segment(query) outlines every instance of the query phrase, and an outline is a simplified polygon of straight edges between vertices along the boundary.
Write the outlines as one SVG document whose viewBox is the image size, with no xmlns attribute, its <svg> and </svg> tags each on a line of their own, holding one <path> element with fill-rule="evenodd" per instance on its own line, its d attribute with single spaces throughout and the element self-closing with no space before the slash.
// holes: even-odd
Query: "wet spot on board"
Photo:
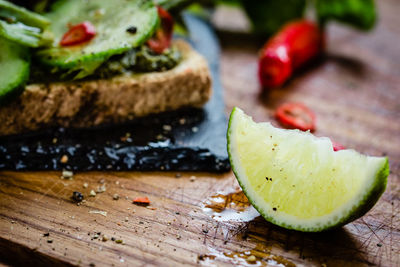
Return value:
<svg viewBox="0 0 400 267">
<path fill-rule="evenodd" d="M 239 189 L 235 189 L 225 192 L 219 192 L 212 196 L 207 199 L 204 203 L 203 209 L 205 213 L 211 215 L 212 218 L 218 221 L 226 221 L 247 222 L 251 221 L 260 215 L 250 203 L 244 193 Z"/>
</svg>

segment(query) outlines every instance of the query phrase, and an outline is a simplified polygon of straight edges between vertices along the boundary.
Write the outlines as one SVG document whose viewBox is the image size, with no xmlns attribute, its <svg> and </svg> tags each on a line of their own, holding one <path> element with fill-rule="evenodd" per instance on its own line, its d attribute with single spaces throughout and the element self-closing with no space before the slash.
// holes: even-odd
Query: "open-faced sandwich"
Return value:
<svg viewBox="0 0 400 267">
<path fill-rule="evenodd" d="M 183 40 L 171 41 L 174 21 L 168 11 L 150 0 L 60 0 L 54 1 L 47 12 L 41 15 L 7 1 L 0 0 L 0 135 L 8 135 L 38 130 L 50 127 L 87 127 L 124 122 L 146 115 L 190 106 L 201 107 L 211 96 L 211 79 L 206 61 Z"/>
</svg>

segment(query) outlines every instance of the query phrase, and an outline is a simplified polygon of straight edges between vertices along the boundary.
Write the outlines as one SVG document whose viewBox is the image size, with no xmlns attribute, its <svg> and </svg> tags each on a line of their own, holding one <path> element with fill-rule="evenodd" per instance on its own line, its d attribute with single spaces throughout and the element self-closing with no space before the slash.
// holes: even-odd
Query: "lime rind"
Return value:
<svg viewBox="0 0 400 267">
<path fill-rule="evenodd" d="M 345 150 L 333 152 L 331 140 L 327 138 L 318 138 L 307 132 L 303 132 L 296 130 L 288 130 L 278 129 L 267 123 L 256 124 L 238 108 L 234 108 L 231 114 L 227 134 L 228 146 L 228 153 L 231 163 L 232 169 L 238 181 L 244 192 L 252 204 L 265 219 L 270 222 L 285 228 L 307 232 L 317 232 L 339 227 L 360 217 L 373 207 L 386 188 L 387 178 L 389 171 L 388 159 L 385 157 L 367 157 L 353 150 Z M 358 188 L 357 192 L 342 205 L 328 214 L 314 218 L 305 219 L 274 210 L 272 206 L 263 199 L 250 183 L 245 170 L 243 169 L 241 159 L 240 160 L 236 141 L 237 133 L 233 131 L 238 129 L 236 124 L 243 118 L 249 121 L 258 127 L 266 127 L 275 131 L 278 135 L 287 133 L 299 135 L 303 138 L 310 139 L 314 142 L 318 142 L 318 146 L 324 146 L 323 149 L 326 153 L 334 155 L 337 157 L 359 158 L 365 162 L 365 173 L 369 174 Z"/>
</svg>

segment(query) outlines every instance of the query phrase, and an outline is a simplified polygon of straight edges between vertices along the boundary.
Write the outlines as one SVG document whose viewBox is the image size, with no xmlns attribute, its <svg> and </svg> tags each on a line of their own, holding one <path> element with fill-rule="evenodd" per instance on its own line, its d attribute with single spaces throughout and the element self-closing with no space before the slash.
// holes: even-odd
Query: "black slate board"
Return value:
<svg viewBox="0 0 400 267">
<path fill-rule="evenodd" d="M 222 93 L 223 89 L 219 77 L 219 46 L 217 38 L 210 25 L 196 17 L 186 15 L 185 19 L 191 35 L 189 40 L 197 51 L 204 55 L 209 64 L 213 80 L 213 96 L 203 109 L 189 109 L 149 116 L 124 125 L 104 127 L 93 129 L 55 129 L 44 132 L 0 138 L 0 170 L 60 170 L 64 169 L 79 171 L 102 170 L 129 170 L 152 171 L 156 170 L 171 171 L 197 171 L 220 172 L 228 171 L 230 167 L 226 149 L 226 134 L 227 122 L 224 112 L 224 106 Z M 60 163 L 63 156 L 68 158 L 67 163 Z"/>
</svg>

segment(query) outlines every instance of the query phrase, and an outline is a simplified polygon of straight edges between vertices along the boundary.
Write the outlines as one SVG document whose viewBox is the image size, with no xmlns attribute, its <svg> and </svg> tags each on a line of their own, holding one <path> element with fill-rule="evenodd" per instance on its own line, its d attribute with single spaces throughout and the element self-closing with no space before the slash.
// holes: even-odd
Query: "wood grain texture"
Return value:
<svg viewBox="0 0 400 267">
<path fill-rule="evenodd" d="M 366 34 L 335 25 L 329 27 L 328 50 L 326 59 L 297 75 L 282 89 L 260 94 L 256 76 L 258 43 L 251 38 L 238 38 L 237 34 L 221 33 L 222 53 L 222 79 L 225 87 L 226 111 L 228 115 L 233 106 L 239 106 L 259 121 L 271 120 L 274 124 L 273 109 L 285 101 L 302 101 L 317 113 L 317 135 L 330 137 L 344 145 L 372 155 L 388 155 L 391 169 L 387 190 L 377 204 L 368 214 L 338 230 L 316 234 L 307 234 L 281 229 L 258 217 L 248 222 L 217 220 L 204 211 L 205 202 L 221 191 L 237 191 L 237 184 L 232 173 L 221 175 L 202 173 L 176 173 L 93 172 L 76 174 L 73 180 L 61 180 L 59 172 L 0 172 L 0 259 L 6 264 L 14 265 L 31 264 L 41 265 L 124 266 L 175 266 L 204 265 L 229 266 L 233 264 L 252 265 L 244 252 L 254 255 L 261 266 L 281 263 L 287 266 L 400 266 L 400 56 L 398 43 L 400 43 L 400 18 L 397 13 L 397 0 L 378 1 L 381 19 L 373 32 Z M 132 204 L 132 198 L 147 195 L 152 203 L 150 208 Z M 78 205 L 71 200 L 72 191 L 81 191 L 86 197 L 86 202 Z M 100 180 L 104 180 L 107 190 L 89 198 L 89 191 L 102 185 Z M 103 234 L 122 240 L 123 244 L 101 240 Z M 107 216 L 89 213 L 96 210 L 107 211 Z M 120 200 L 113 200 L 113 194 L 119 194 Z M 225 203 L 226 209 L 231 208 L 230 203 Z"/>
</svg>

